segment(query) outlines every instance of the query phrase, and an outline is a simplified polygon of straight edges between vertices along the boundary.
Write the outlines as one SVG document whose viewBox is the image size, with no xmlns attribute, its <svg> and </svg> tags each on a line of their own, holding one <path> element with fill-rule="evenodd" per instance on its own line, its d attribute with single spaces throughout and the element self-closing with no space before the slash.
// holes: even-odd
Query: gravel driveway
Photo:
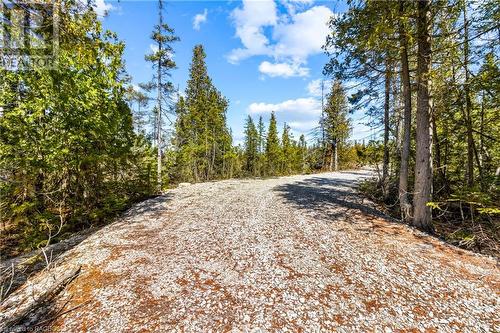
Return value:
<svg viewBox="0 0 500 333">
<path fill-rule="evenodd" d="M 500 332 L 500 272 L 494 259 L 452 247 L 405 226 L 390 221 L 354 192 L 356 182 L 370 174 L 367 170 L 260 180 L 233 180 L 196 184 L 169 191 L 163 196 L 143 202 L 126 213 L 122 219 L 100 230 L 63 256 L 55 270 L 68 270 L 71 265 L 82 265 L 82 273 L 58 298 L 55 305 L 70 310 L 51 323 L 52 330 L 64 332 L 155 332 L 185 331 L 190 332 L 256 332 L 279 331 L 329 332 L 376 331 Z M 48 278 L 40 274 L 26 287 L 12 295 L 34 290 Z"/>
</svg>

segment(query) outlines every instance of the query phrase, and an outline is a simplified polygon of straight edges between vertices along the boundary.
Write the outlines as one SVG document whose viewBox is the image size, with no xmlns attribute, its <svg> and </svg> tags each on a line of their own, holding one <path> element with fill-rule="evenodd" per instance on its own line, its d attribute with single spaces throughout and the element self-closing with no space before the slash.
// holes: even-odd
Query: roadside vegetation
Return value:
<svg viewBox="0 0 500 333">
<path fill-rule="evenodd" d="M 60 2 L 59 32 L 59 51 L 56 67 L 32 67 L 15 71 L 0 69 L 0 193 L 1 237 L 0 250 L 2 260 L 49 245 L 80 231 L 105 224 L 136 202 L 158 194 L 180 182 L 197 182 L 238 177 L 263 177 L 295 174 L 362 165 L 365 146 L 347 142 L 349 127 L 347 120 L 348 105 L 340 84 L 330 93 L 322 138 L 308 144 L 304 136 L 294 138 L 286 124 L 279 125 L 274 113 L 267 129 L 261 117 L 256 126 L 250 116 L 247 122 L 245 144 L 233 145 L 231 130 L 226 123 L 226 114 L 229 102 L 213 84 L 205 60 L 206 54 L 202 44 L 194 48 L 187 87 L 184 93 L 175 90 L 169 75 L 177 67 L 173 59 L 175 44 L 181 42 L 163 18 L 163 2 L 158 3 L 158 24 L 153 28 L 151 39 L 158 47 L 144 57 L 154 68 L 154 76 L 138 88 L 132 86 L 123 61 L 124 44 L 112 31 L 105 31 L 92 7 L 73 0 Z M 32 32 L 39 37 L 49 39 L 53 28 L 47 7 L 13 1 L 13 5 L 45 18 L 45 23 Z M 342 120 L 342 125 L 337 125 L 337 119 Z"/>
<path fill-rule="evenodd" d="M 124 44 L 112 31 L 105 31 L 92 7 L 75 0 L 62 0 L 60 4 L 59 60 L 54 68 L 40 67 L 14 71 L 0 69 L 0 177 L 1 259 L 46 246 L 83 229 L 104 224 L 139 200 L 156 195 L 180 182 L 198 182 L 239 177 L 267 177 L 355 168 L 366 164 L 381 165 L 378 182 L 364 185 L 363 190 L 401 220 L 425 231 L 434 232 L 456 245 L 488 253 L 498 253 L 499 241 L 500 124 L 499 117 L 500 76 L 498 30 L 500 7 L 497 1 L 489 0 L 473 3 L 467 0 L 451 1 L 348 1 L 348 12 L 332 18 L 329 24 L 331 31 L 324 48 L 330 59 L 324 70 L 330 89 L 325 92 L 321 118 L 316 131 L 309 137 L 294 137 L 288 124 L 279 122 L 279 114 L 272 114 L 269 122 L 247 116 L 243 144 L 235 145 L 225 117 L 230 102 L 213 83 L 205 62 L 206 51 L 202 45 L 194 46 L 186 91 L 177 91 L 170 77 L 176 66 L 174 59 L 175 45 L 183 42 L 163 18 L 163 1 L 158 2 L 158 21 L 150 36 L 156 48 L 145 56 L 155 71 L 150 81 L 133 87 L 123 61 Z M 377 134 L 369 140 L 349 141 L 352 128 L 349 114 L 358 109 L 364 110 Z M 35 4 L 13 1 L 14 5 L 36 12 L 48 22 L 32 32 L 42 38 L 49 38 L 51 14 Z"/>
<path fill-rule="evenodd" d="M 498 36 L 500 17 L 499 1 L 350 1 L 347 13 L 333 18 L 330 22 L 331 33 L 324 48 L 332 58 L 325 68 L 325 72 L 340 80 L 354 80 L 362 87 L 353 89 L 351 96 L 352 106 L 366 109 L 380 132 L 382 145 L 376 157 L 381 166 L 378 180 L 364 184 L 363 191 L 386 208 L 393 216 L 422 230 L 433 233 L 454 244 L 471 250 L 498 255 L 500 248 L 500 111 L 500 65 Z"/>
</svg>

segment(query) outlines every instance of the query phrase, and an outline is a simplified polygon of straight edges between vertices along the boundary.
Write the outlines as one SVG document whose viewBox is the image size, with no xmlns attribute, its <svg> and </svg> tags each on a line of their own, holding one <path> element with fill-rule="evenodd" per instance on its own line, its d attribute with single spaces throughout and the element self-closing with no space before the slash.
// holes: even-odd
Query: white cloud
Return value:
<svg viewBox="0 0 500 333">
<path fill-rule="evenodd" d="M 159 50 L 158 45 L 154 44 L 151 43 L 149 46 L 150 51 L 155 52 L 157 52 Z"/>
<path fill-rule="evenodd" d="M 321 97 L 322 95 L 321 87 L 322 79 L 317 79 L 309 82 L 306 88 L 310 96 Z M 323 93 L 325 97 L 330 91 L 332 84 L 331 80 L 324 80 L 323 83 L 324 84 L 323 89 Z"/>
<path fill-rule="evenodd" d="M 312 4 L 312 0 L 280 0 L 288 9 L 288 13 L 281 15 L 278 19 L 278 10 L 275 2 L 271 0 L 259 1 L 243 0 L 243 8 L 236 8 L 231 15 L 236 27 L 236 34 L 244 47 L 231 50 L 227 58 L 230 63 L 236 63 L 248 57 L 259 55 L 268 56 L 274 58 L 274 65 L 268 61 L 260 63 L 259 70 L 264 74 L 274 77 L 306 76 L 308 72 L 306 65 L 308 56 L 323 52 L 321 48 L 324 43 L 329 31 L 326 23 L 334 13 L 325 6 L 314 6 L 306 10 L 296 13 L 296 9 Z M 266 27 L 270 29 L 271 41 L 264 32 Z"/>
<path fill-rule="evenodd" d="M 265 26 L 272 26 L 276 24 L 278 19 L 276 11 L 276 3 L 272 0 L 253 1 L 251 0 L 243 0 L 243 7 L 234 9 L 230 15 L 236 26 L 236 35 L 241 41 L 244 47 L 232 50 L 228 57 L 229 62 L 236 63 L 246 58 L 254 55 L 269 54 L 270 51 L 268 47 L 269 41 L 265 35 L 263 30 Z"/>
<path fill-rule="evenodd" d="M 273 33 L 273 39 L 278 41 L 274 48 L 274 56 L 279 58 L 284 57 L 289 57 L 297 61 L 306 61 L 308 56 L 322 52 L 321 48 L 324 44 L 329 31 L 327 23 L 333 13 L 330 9 L 324 6 L 315 6 L 303 12 L 292 15 L 290 23 L 281 23 L 276 26 Z"/>
<path fill-rule="evenodd" d="M 200 26 L 201 24 L 206 22 L 207 20 L 208 9 L 207 11 L 206 7 L 203 12 L 204 13 L 196 14 L 193 18 L 193 29 L 198 30 L 200 30 Z"/>
<path fill-rule="evenodd" d="M 308 83 L 307 88 L 306 88 L 309 94 L 313 96 L 321 96 L 321 79 L 315 79 L 317 80 L 312 80 L 312 81 Z"/>
<path fill-rule="evenodd" d="M 293 14 L 298 10 L 305 7 L 312 5 L 314 1 L 312 0 L 280 0 L 281 4 L 286 8 L 289 14 Z"/>
<path fill-rule="evenodd" d="M 291 128 L 299 132 L 306 132 L 311 130 L 319 126 L 319 124 L 318 120 L 306 120 L 304 121 L 292 121 L 287 123 L 290 127 Z"/>
<path fill-rule="evenodd" d="M 277 113 L 285 113 L 288 115 L 293 115 L 308 118 L 312 116 L 317 116 L 321 114 L 321 108 L 320 104 L 317 99 L 310 97 L 312 98 L 301 98 L 288 100 L 280 103 L 275 104 L 269 103 L 253 103 L 249 105 L 248 110 L 249 114 L 262 114 L 271 113 L 273 110 Z"/>
<path fill-rule="evenodd" d="M 112 4 L 104 2 L 106 1 L 104 0 L 95 0 L 94 7 L 95 13 L 96 11 L 97 16 L 101 18 L 107 15 L 107 13 L 115 8 Z"/>
<path fill-rule="evenodd" d="M 267 75 L 271 77 L 278 77 L 278 76 L 287 78 L 290 77 L 299 77 L 308 76 L 309 72 L 309 68 L 303 67 L 299 64 L 295 63 L 271 63 L 267 61 L 263 61 L 259 66 L 259 71 L 263 74 Z"/>
</svg>

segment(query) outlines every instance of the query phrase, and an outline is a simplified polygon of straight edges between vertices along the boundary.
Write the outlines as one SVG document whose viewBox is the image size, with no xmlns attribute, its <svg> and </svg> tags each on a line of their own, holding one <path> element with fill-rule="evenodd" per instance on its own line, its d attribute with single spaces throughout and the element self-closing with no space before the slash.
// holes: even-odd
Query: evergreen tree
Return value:
<svg viewBox="0 0 500 333">
<path fill-rule="evenodd" d="M 307 170 L 307 145 L 306 140 L 304 135 L 302 134 L 299 138 L 298 149 L 298 153 L 299 157 L 298 162 L 298 169 L 297 169 L 299 173 L 305 173 Z"/>
<path fill-rule="evenodd" d="M 273 111 L 271 114 L 270 121 L 267 133 L 265 154 L 266 166 L 266 175 L 274 176 L 279 174 L 280 170 L 280 164 L 282 157 L 282 153 L 280 144 L 278 136 L 277 125 L 275 115 Z"/>
<path fill-rule="evenodd" d="M 197 44 L 193 51 L 193 57 L 190 69 L 190 76 L 187 86 L 185 99 L 180 99 L 176 108 L 177 115 L 176 126 L 178 132 L 176 141 L 178 154 L 177 163 L 177 168 L 182 170 L 182 176 L 187 180 L 199 181 L 225 177 L 228 170 L 226 166 L 227 159 L 234 155 L 232 151 L 232 139 L 226 124 L 226 115 L 228 102 L 213 85 L 207 71 L 205 60 L 206 55 L 202 46 Z"/>
<path fill-rule="evenodd" d="M 259 116 L 259 121 L 257 126 L 258 134 L 259 149 L 258 150 L 259 154 L 258 155 L 258 170 L 259 176 L 263 174 L 265 170 L 265 150 L 266 136 L 265 127 L 262 116 Z"/>
<path fill-rule="evenodd" d="M 168 79 L 171 75 L 171 71 L 177 67 L 173 59 L 174 53 L 172 45 L 174 42 L 179 41 L 178 37 L 174 35 L 174 30 L 163 22 L 163 0 L 158 0 L 158 22 L 153 31 L 151 38 L 157 48 L 149 54 L 145 56 L 146 61 L 151 62 L 153 69 L 155 72 L 151 82 L 145 86 L 148 91 L 157 91 L 156 104 L 154 108 L 155 114 L 155 120 L 154 125 L 157 150 L 157 186 L 158 191 L 162 191 L 162 157 L 163 141 L 162 137 L 163 133 L 163 118 L 170 109 L 169 104 L 171 96 L 174 91 L 174 86 Z"/>
<path fill-rule="evenodd" d="M 412 110 L 412 100 L 411 83 L 409 61 L 409 43 L 407 17 L 407 5 L 405 1 L 399 0 L 398 15 L 398 35 L 400 50 L 400 58 L 402 95 L 404 112 L 403 117 L 403 129 L 401 143 L 401 153 L 399 175 L 398 193 L 400 204 L 401 216 L 404 221 L 409 221 L 412 214 L 412 206 L 409 201 L 408 194 L 409 162 L 410 157 Z"/>
<path fill-rule="evenodd" d="M 265 131 L 265 127 L 262 116 L 259 116 L 259 121 L 257 127 L 258 133 L 259 147 L 259 153 L 264 153 L 265 147 L 266 135 Z"/>
<path fill-rule="evenodd" d="M 359 81 L 361 88 L 348 98 L 354 107 L 367 110 L 367 115 L 376 119 L 374 126 L 384 125 L 383 136 L 383 154 L 379 152 L 380 145 L 375 140 L 361 149 L 354 145 L 360 159 L 383 164 L 382 173 L 384 196 L 388 201 L 394 200 L 393 186 L 389 186 L 391 171 L 399 180 L 398 198 L 402 219 L 424 230 L 433 230 L 431 207 L 444 206 L 437 218 L 452 220 L 455 209 L 448 199 L 460 197 L 463 202 L 476 202 L 481 191 L 481 205 L 490 206 L 498 197 L 498 188 L 494 185 L 496 170 L 489 161 L 500 160 L 499 152 L 495 145 L 498 129 L 493 110 L 498 110 L 498 74 L 498 39 L 496 35 L 500 10 L 499 1 L 486 0 L 474 5 L 468 0 L 455 2 L 419 0 L 415 2 L 403 1 L 368 1 L 350 1 L 346 13 L 335 17 L 330 22 L 331 32 L 324 47 L 332 56 L 325 68 L 325 73 L 334 75 L 338 79 Z M 478 225 L 478 209 L 470 208 L 469 215 L 472 225 Z M 488 229 L 490 216 L 482 220 L 481 228 Z M 400 162 L 399 167 L 390 168 L 390 160 Z M 471 226 L 463 225 L 459 227 L 473 232 Z M 459 219 L 467 224 L 465 215 L 461 214 Z M 413 189 L 410 183 L 411 179 L 415 180 Z M 415 149 L 411 149 L 413 140 Z"/>
<path fill-rule="evenodd" d="M 251 117 L 252 116 L 248 116 L 247 121 L 245 127 L 245 168 L 248 173 L 254 176 L 258 175 L 257 174 L 258 160 L 258 146 L 259 142 L 258 133 L 256 128 Z"/>
<path fill-rule="evenodd" d="M 130 107 L 133 113 L 133 123 L 134 129 L 136 133 L 146 134 L 147 114 L 144 108 L 146 108 L 149 102 L 149 98 L 146 94 L 139 90 L 134 89 L 134 87 L 130 86 L 127 89 L 127 93 L 126 97 Z"/>
<path fill-rule="evenodd" d="M 0 68 L 0 104 L 2 108 L 0 119 L 0 196 L 2 200 L 0 211 L 3 222 L 10 226 L 6 234 L 12 233 L 12 240 L 17 243 L 20 249 L 28 250 L 45 245 L 67 232 L 71 232 L 84 226 L 101 222 L 125 208 L 132 201 L 149 194 L 151 180 L 155 175 L 154 170 L 150 170 L 150 148 L 143 138 L 134 134 L 132 126 L 132 114 L 127 102 L 127 91 L 128 79 L 124 74 L 123 52 L 124 46 L 111 31 L 103 31 L 100 21 L 92 10 L 78 8 L 74 1 L 61 1 L 58 15 L 60 28 L 57 67 L 51 68 L 34 66 L 29 70 L 10 71 Z M 46 37 L 47 31 L 40 30 L 40 34 Z"/>
<path fill-rule="evenodd" d="M 430 10 L 431 2 L 428 0 L 420 0 L 418 3 L 417 36 L 418 45 L 417 84 L 418 88 L 417 93 L 416 128 L 416 140 L 417 144 L 416 148 L 415 179 L 415 191 L 419 195 L 415 195 L 413 200 L 414 210 L 414 215 L 413 224 L 421 229 L 428 230 L 432 230 L 431 217 L 431 208 L 426 204 L 431 201 L 432 191 L 432 169 L 431 150 L 432 138 L 430 134 L 430 114 L 432 106 L 432 99 L 430 94 L 431 48 L 431 40 L 430 36 L 432 27 L 431 11 Z"/>
<path fill-rule="evenodd" d="M 329 171 L 338 170 L 339 150 L 343 148 L 348 138 L 350 129 L 349 125 L 347 101 L 345 94 L 340 82 L 336 81 L 332 86 L 330 94 L 328 96 L 327 104 L 325 108 L 325 118 L 323 122 L 325 130 L 325 136 L 328 143 L 329 141 L 330 151 Z"/>
<path fill-rule="evenodd" d="M 282 142 L 282 155 L 281 173 L 287 175 L 291 174 L 292 170 L 292 166 L 294 159 L 294 152 L 293 141 L 291 138 L 290 130 L 289 126 L 285 123 L 283 129 L 281 142 Z"/>
</svg>

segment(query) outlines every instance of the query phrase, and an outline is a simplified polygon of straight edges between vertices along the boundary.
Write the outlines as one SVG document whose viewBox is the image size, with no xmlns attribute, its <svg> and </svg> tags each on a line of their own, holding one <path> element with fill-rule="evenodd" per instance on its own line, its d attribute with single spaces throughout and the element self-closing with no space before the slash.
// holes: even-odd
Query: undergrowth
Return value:
<svg viewBox="0 0 500 333">
<path fill-rule="evenodd" d="M 479 253 L 490 255 L 500 258 L 500 211 L 498 190 L 493 189 L 487 193 L 472 189 L 470 190 L 446 194 L 442 194 L 428 205 L 432 208 L 434 235 L 447 242 L 456 246 Z M 401 221 L 401 213 L 398 198 L 398 188 L 396 179 L 391 180 L 385 193 L 375 178 L 361 182 L 359 189 L 361 193 L 380 206 L 385 213 Z"/>
</svg>

